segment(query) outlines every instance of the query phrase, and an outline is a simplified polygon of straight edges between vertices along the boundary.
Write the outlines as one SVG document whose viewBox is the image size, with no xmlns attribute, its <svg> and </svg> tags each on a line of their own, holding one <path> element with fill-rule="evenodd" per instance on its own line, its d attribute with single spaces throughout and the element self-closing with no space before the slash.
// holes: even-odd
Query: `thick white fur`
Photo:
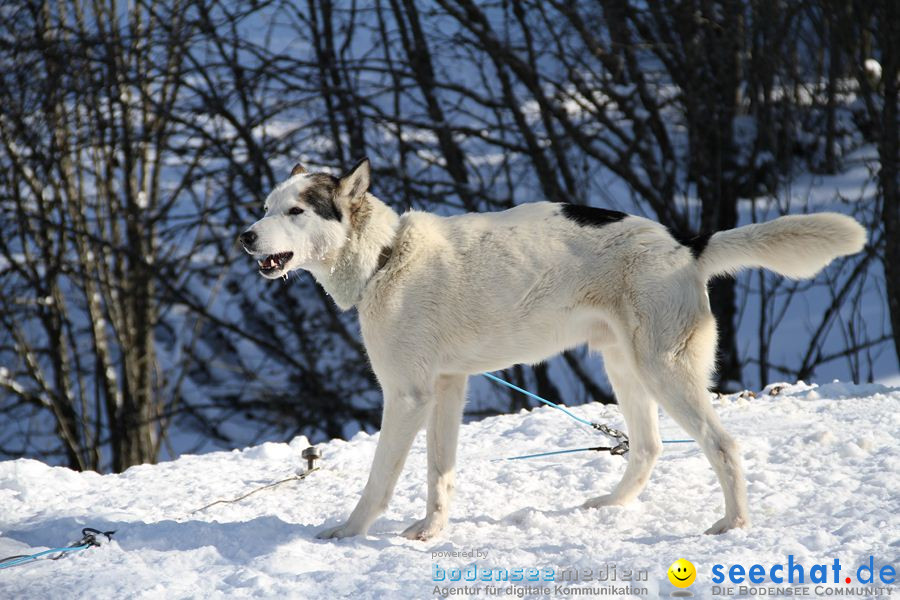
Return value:
<svg viewBox="0 0 900 600">
<path fill-rule="evenodd" d="M 785 216 L 766 223 L 756 224 L 716 233 L 711 238 L 699 261 L 701 271 L 707 277 L 724 273 L 732 274 L 743 268 L 752 267 L 763 267 L 790 278 L 801 279 L 812 277 L 837 257 L 857 252 L 862 249 L 866 239 L 865 230 L 852 218 L 836 213 L 820 213 L 822 214 Z"/>
<path fill-rule="evenodd" d="M 304 259 L 287 268 L 307 268 L 343 309 L 357 306 L 366 349 L 385 396 L 382 428 L 369 478 L 359 502 L 344 524 L 322 532 L 319 537 L 338 538 L 364 534 L 388 503 L 416 433 L 427 426 L 428 486 L 426 517 L 408 528 L 403 535 L 424 540 L 437 535 L 447 522 L 454 481 L 455 455 L 468 375 L 524 363 L 535 363 L 583 343 L 601 354 L 630 435 L 631 445 L 624 477 L 610 494 L 589 500 L 585 507 L 623 504 L 635 498 L 645 486 L 661 449 L 657 404 L 663 407 L 700 445 L 719 479 L 725 498 L 725 515 L 707 531 L 715 534 L 749 524 L 746 490 L 738 448 L 713 411 L 707 389 L 714 366 L 716 330 L 706 291 L 707 278 L 747 266 L 762 266 L 791 277 L 809 277 L 835 257 L 861 250 L 866 232 L 853 219 L 835 214 L 789 217 L 714 234 L 699 260 L 656 222 L 633 216 L 599 227 L 579 224 L 562 216 L 560 204 L 530 203 L 503 212 L 445 217 L 413 211 L 400 216 L 367 192 L 369 167 L 366 161 L 341 181 L 337 202 L 343 216 L 339 224 L 313 217 L 305 223 L 276 225 L 274 220 L 305 186 L 305 175 L 294 176 L 268 199 L 267 217 L 253 226 L 264 249 L 255 253 L 293 251 Z M 378 271 L 378 257 L 386 243 L 393 246 L 393 257 Z M 336 240 L 331 247 L 315 246 L 323 240 Z M 325 234 L 338 224 L 343 235 Z"/>
</svg>

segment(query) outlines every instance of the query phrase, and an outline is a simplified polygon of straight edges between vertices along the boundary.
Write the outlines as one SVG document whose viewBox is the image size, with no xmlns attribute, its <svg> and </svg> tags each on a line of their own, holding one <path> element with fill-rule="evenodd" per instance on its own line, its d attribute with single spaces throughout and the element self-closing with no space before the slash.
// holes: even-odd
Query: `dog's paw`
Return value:
<svg viewBox="0 0 900 600">
<path fill-rule="evenodd" d="M 364 535 L 366 531 L 350 525 L 349 522 L 336 527 L 323 530 L 316 534 L 317 539 L 340 539 L 360 535 Z"/>
<path fill-rule="evenodd" d="M 402 532 L 402 536 L 412 540 L 425 541 L 431 539 L 440 533 L 443 529 L 447 519 L 442 519 L 428 517 L 418 521 Z"/>
<path fill-rule="evenodd" d="M 750 527 L 749 519 L 745 517 L 723 517 L 711 527 L 705 531 L 705 534 L 716 535 L 724 533 L 732 529 Z"/>
<path fill-rule="evenodd" d="M 587 500 L 582 506 L 582 508 L 596 508 L 608 506 L 621 506 L 625 503 L 612 494 L 608 494 Z"/>
</svg>

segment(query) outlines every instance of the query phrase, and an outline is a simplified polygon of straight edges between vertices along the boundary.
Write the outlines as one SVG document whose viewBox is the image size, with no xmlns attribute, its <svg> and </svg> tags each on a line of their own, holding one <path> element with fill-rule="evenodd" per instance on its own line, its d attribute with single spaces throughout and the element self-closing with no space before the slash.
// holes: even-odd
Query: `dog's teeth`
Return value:
<svg viewBox="0 0 900 600">
<path fill-rule="evenodd" d="M 273 256 L 268 256 L 263 259 L 258 261 L 259 267 L 263 269 L 270 269 L 275 267 L 277 263 Z"/>
</svg>

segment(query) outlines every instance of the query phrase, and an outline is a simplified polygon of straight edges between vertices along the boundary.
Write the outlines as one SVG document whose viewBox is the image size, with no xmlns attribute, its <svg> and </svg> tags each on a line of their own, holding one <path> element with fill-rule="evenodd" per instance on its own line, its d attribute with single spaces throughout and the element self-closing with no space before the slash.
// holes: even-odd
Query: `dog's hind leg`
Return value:
<svg viewBox="0 0 900 600">
<path fill-rule="evenodd" d="M 365 534 L 374 520 L 386 509 L 416 434 L 421 428 L 428 414 L 434 399 L 433 392 L 403 393 L 392 393 L 385 390 L 385 402 L 381 430 L 368 480 L 358 503 L 348 519 L 343 525 L 320 532 L 317 537 L 324 539 L 331 538 L 341 538 Z"/>
<path fill-rule="evenodd" d="M 724 429 L 712 406 L 707 386 L 708 364 L 712 364 L 712 356 L 715 345 L 715 325 L 710 316 L 699 322 L 685 340 L 683 347 L 673 352 L 659 353 L 647 359 L 639 368 L 649 388 L 665 411 L 692 437 L 696 440 L 714 469 L 723 491 L 725 503 L 725 516 L 705 532 L 717 535 L 731 529 L 750 526 L 746 488 L 738 446 L 734 440 Z"/>
<path fill-rule="evenodd" d="M 603 349 L 604 365 L 620 408 L 626 422 L 630 445 L 627 457 L 628 462 L 623 477 L 612 493 L 588 500 L 583 506 L 590 508 L 613 505 L 623 505 L 635 499 L 646 486 L 655 463 L 662 450 L 658 428 L 658 411 L 656 403 L 641 383 L 639 376 L 630 365 L 631 361 L 620 349 L 609 347 Z"/>
<path fill-rule="evenodd" d="M 406 529 L 402 535 L 411 539 L 427 540 L 438 534 L 448 522 L 450 504 L 454 487 L 454 471 L 459 432 L 466 395 L 467 375 L 446 375 L 438 378 L 436 389 L 436 397 L 427 426 L 428 484 L 426 517 Z"/>
</svg>

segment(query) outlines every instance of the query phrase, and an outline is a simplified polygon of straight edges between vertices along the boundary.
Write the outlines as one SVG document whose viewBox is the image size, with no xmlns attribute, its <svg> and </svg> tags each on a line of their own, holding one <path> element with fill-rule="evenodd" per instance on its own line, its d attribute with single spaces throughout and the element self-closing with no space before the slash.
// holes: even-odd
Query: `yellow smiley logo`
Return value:
<svg viewBox="0 0 900 600">
<path fill-rule="evenodd" d="M 681 588 L 685 588 L 691 585 L 694 581 L 696 577 L 696 570 L 693 564 L 688 560 L 681 558 L 674 562 L 668 569 L 667 573 L 669 581 L 676 587 Z"/>
</svg>

